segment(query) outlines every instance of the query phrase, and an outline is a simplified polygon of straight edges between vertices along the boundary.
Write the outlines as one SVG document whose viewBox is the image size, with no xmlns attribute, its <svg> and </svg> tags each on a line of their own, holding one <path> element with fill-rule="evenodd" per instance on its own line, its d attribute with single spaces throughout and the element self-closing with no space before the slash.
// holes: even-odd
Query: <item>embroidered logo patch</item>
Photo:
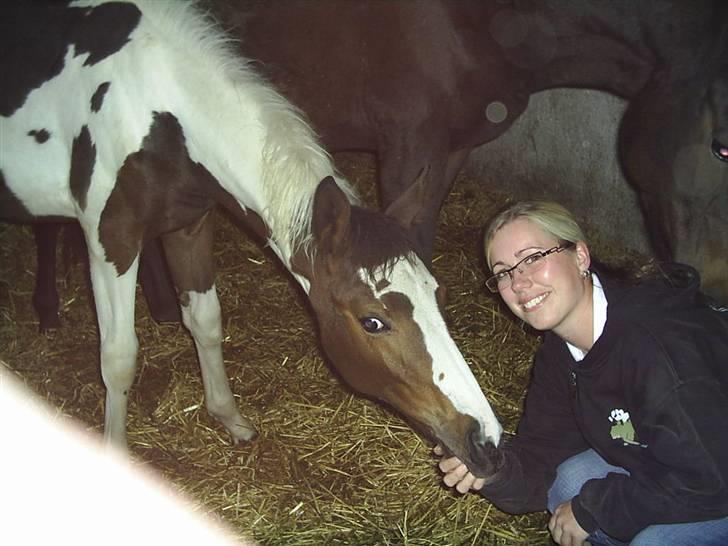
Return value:
<svg viewBox="0 0 728 546">
<path fill-rule="evenodd" d="M 645 448 L 648 446 L 639 443 L 636 439 L 636 436 L 634 428 L 631 422 L 629 413 L 625 410 L 617 408 L 612 410 L 609 417 L 609 420 L 613 425 L 610 430 L 610 435 L 613 440 L 621 439 L 624 446 L 633 445 Z"/>
</svg>

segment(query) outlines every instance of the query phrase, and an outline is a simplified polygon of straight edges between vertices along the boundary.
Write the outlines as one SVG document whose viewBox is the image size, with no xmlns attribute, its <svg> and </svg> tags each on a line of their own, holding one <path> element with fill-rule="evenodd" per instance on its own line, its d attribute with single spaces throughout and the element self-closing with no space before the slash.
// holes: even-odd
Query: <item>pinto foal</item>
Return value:
<svg viewBox="0 0 728 546">
<path fill-rule="evenodd" d="M 422 180 L 417 181 L 382 213 L 359 208 L 347 183 L 336 179 L 332 162 L 298 112 L 231 51 L 226 37 L 191 4 L 165 1 L 103 2 L 83 0 L 69 5 L 18 3 L 9 8 L 11 27 L 4 70 L 17 76 L 2 96 L 0 217 L 20 222 L 59 217 L 79 220 L 87 243 L 100 335 L 102 376 L 106 386 L 105 437 L 116 445 L 126 446 L 127 396 L 135 374 L 137 350 L 133 310 L 140 251 L 145 241 L 160 235 L 180 300 L 183 321 L 193 336 L 201 366 L 207 409 L 226 427 L 235 443 L 253 438 L 255 427 L 239 413 L 223 365 L 220 307 L 214 284 L 211 209 L 219 203 L 263 237 L 307 294 L 320 324 L 322 346 L 343 378 L 357 390 L 389 403 L 478 471 L 488 473 L 489 453 L 499 441 L 502 429 L 469 368 L 448 332 L 438 306 L 441 290 L 406 233 L 423 205 Z"/>
</svg>

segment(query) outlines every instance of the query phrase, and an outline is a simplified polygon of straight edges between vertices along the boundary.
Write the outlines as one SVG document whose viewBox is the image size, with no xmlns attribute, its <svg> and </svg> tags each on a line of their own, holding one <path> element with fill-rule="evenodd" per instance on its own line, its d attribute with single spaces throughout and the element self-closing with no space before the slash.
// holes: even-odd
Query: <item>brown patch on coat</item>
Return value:
<svg viewBox="0 0 728 546">
<path fill-rule="evenodd" d="M 28 136 L 33 137 L 38 144 L 42 144 L 48 141 L 50 137 L 50 132 L 45 129 L 40 129 L 38 130 L 32 130 L 28 132 Z"/>
<path fill-rule="evenodd" d="M 102 107 L 104 98 L 110 86 L 110 82 L 103 82 L 97 89 L 92 96 L 90 102 L 92 112 L 98 113 Z"/>
<path fill-rule="evenodd" d="M 250 234 L 259 239 L 260 242 L 265 243 L 271 234 L 270 230 L 261 217 L 253 210 L 244 208 L 237 200 L 237 199 L 219 184 L 214 178 L 210 177 L 209 179 L 205 179 L 205 187 L 215 202 L 223 206 L 232 215 L 234 219 L 241 223 L 244 228 L 250 231 Z"/>
<path fill-rule="evenodd" d="M 124 273 L 139 253 L 143 241 L 186 227 L 199 221 L 215 204 L 208 189 L 217 183 L 206 169 L 189 158 L 182 129 L 176 118 L 171 113 L 156 113 L 149 133 L 144 139 L 140 150 L 128 156 L 118 174 L 116 184 L 101 215 L 99 229 L 99 238 L 106 252 L 106 259 L 114 264 L 119 274 Z"/>
<path fill-rule="evenodd" d="M 70 190 L 74 198 L 82 210 L 85 210 L 87 203 L 87 193 L 90 186 L 91 178 L 93 172 L 96 159 L 96 149 L 92 141 L 90 133 L 87 126 L 83 126 L 79 135 L 74 139 L 72 147 L 71 162 L 69 177 Z"/>
<path fill-rule="evenodd" d="M 214 282 L 214 262 L 213 251 L 214 225 L 212 211 L 208 211 L 197 222 L 178 230 L 162 235 L 162 240 L 171 274 L 178 291 L 182 305 L 189 305 L 188 291 L 203 293 L 209 290 Z"/>
</svg>

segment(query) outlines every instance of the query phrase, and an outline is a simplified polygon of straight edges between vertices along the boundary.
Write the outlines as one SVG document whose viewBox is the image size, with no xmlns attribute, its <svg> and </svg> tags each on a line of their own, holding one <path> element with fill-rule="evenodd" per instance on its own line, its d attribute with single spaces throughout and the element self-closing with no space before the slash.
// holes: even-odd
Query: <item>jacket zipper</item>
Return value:
<svg viewBox="0 0 728 546">
<path fill-rule="evenodd" d="M 582 432 L 585 430 L 583 418 L 579 403 L 579 392 L 578 379 L 576 370 L 572 368 L 569 373 L 569 382 L 573 391 L 572 396 L 572 407 L 577 425 Z"/>
<path fill-rule="evenodd" d="M 577 375 L 576 371 L 572 369 L 570 372 L 570 383 L 572 387 L 573 391 L 573 397 L 574 399 L 578 398 L 578 386 Z"/>
</svg>

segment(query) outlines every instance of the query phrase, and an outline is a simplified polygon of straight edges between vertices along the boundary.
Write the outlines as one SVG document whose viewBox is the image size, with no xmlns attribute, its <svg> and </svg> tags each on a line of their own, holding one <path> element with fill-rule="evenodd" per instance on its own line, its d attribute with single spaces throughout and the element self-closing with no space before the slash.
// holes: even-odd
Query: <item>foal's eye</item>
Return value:
<svg viewBox="0 0 728 546">
<path fill-rule="evenodd" d="M 375 317 L 365 317 L 360 319 L 360 323 L 366 332 L 376 334 L 385 332 L 390 330 L 390 327 L 381 320 Z"/>
</svg>

